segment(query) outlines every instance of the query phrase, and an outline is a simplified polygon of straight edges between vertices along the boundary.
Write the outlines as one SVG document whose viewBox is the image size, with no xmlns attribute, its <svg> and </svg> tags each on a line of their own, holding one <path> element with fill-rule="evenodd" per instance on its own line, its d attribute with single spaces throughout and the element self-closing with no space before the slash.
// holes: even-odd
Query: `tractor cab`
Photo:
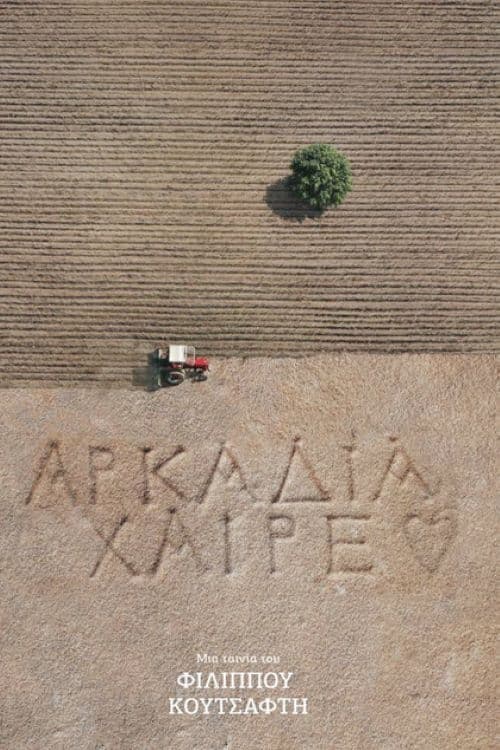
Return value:
<svg viewBox="0 0 500 750">
<path fill-rule="evenodd" d="M 174 344 L 164 348 L 158 348 L 154 354 L 154 360 L 156 365 L 158 386 L 162 387 L 166 385 L 177 385 L 181 383 L 188 377 L 194 380 L 206 380 L 209 367 L 208 359 L 204 357 L 196 357 L 195 346 Z"/>
<path fill-rule="evenodd" d="M 173 364 L 181 364 L 193 368 L 196 357 L 195 356 L 195 349 L 193 346 L 181 345 L 169 345 L 168 350 L 168 361 Z"/>
</svg>

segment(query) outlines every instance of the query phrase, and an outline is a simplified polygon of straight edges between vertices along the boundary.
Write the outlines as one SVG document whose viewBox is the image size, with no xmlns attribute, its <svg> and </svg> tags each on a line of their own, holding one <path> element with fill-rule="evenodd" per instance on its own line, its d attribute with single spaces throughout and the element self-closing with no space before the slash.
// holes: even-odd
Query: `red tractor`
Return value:
<svg viewBox="0 0 500 750">
<path fill-rule="evenodd" d="M 153 356 L 157 375 L 157 383 L 159 387 L 178 385 L 188 378 L 195 380 L 206 380 L 208 376 L 209 365 L 208 360 L 204 357 L 196 357 L 194 346 L 179 345 L 169 345 L 167 349 L 160 348 L 156 349 Z"/>
</svg>

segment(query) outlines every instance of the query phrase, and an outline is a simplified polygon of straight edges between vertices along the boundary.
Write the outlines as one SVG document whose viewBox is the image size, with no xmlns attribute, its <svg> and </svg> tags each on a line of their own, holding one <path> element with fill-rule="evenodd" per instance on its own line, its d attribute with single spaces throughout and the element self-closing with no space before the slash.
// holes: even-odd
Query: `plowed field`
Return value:
<svg viewBox="0 0 500 750">
<path fill-rule="evenodd" d="M 9 1 L 0 2 L 0 385 L 78 382 L 127 384 L 151 348 L 163 339 L 193 343 L 210 356 L 291 355 L 333 350 L 426 351 L 491 351 L 496 347 L 498 263 L 494 248 L 499 226 L 495 212 L 495 106 L 494 71 L 497 60 L 493 2 L 451 1 L 348 1 L 139 0 Z M 317 218 L 292 201 L 282 183 L 295 148 L 318 141 L 335 143 L 352 160 L 355 187 L 344 205 Z"/>
</svg>

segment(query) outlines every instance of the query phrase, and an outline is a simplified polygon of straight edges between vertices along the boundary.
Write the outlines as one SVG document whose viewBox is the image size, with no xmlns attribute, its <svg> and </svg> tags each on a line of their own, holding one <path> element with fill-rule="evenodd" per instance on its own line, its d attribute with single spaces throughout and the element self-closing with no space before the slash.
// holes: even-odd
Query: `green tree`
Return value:
<svg viewBox="0 0 500 750">
<path fill-rule="evenodd" d="M 293 192 L 302 200 L 314 208 L 322 210 L 332 205 L 336 206 L 341 204 L 352 187 L 352 174 L 348 159 L 340 152 L 332 146 L 327 144 L 314 144 L 297 151 L 291 163 L 292 175 L 290 179 L 290 186 Z"/>
</svg>

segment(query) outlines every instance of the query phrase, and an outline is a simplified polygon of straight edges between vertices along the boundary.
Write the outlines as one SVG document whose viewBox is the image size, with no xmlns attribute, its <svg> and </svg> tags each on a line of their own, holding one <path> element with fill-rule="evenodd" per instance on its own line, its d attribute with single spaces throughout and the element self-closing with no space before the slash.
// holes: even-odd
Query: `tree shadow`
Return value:
<svg viewBox="0 0 500 750">
<path fill-rule="evenodd" d="M 290 187 L 290 177 L 285 177 L 273 183 L 267 187 L 265 195 L 265 201 L 270 209 L 277 215 L 286 220 L 302 223 L 306 218 L 318 218 L 322 216 L 323 211 L 312 207 L 308 205 L 295 196 Z"/>
</svg>

